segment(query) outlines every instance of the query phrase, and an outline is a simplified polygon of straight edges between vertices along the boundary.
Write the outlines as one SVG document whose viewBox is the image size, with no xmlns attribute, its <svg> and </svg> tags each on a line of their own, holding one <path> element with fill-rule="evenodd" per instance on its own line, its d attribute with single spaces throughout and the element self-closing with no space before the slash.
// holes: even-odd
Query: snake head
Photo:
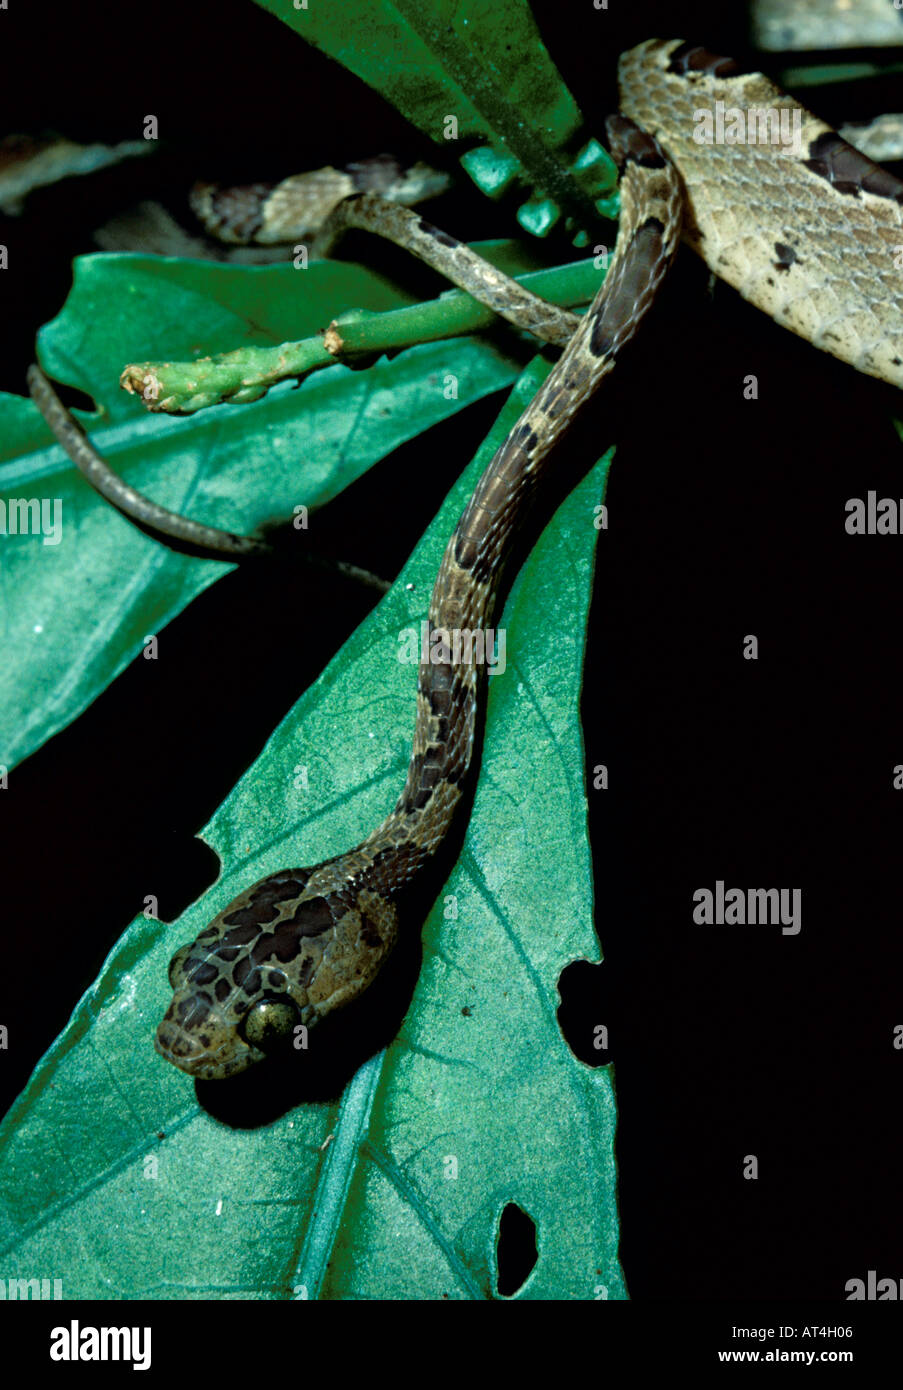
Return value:
<svg viewBox="0 0 903 1390">
<path fill-rule="evenodd" d="M 199 1079 L 222 1079 L 236 1074 L 291 1044 L 306 1047 L 306 1030 L 326 1013 L 352 1000 L 370 981 L 397 937 L 397 918 L 393 904 L 361 887 L 331 866 L 288 870 L 264 878 L 233 900 L 194 941 L 183 945 L 172 958 L 168 975 L 174 994 L 154 1039 L 157 1051 L 176 1066 Z"/>
<path fill-rule="evenodd" d="M 285 971 L 267 969 L 265 986 L 262 973 L 251 964 L 249 952 L 221 945 L 225 935 L 207 938 L 204 932 L 197 940 L 184 944 L 175 954 L 169 966 L 169 980 L 175 994 L 158 1028 L 155 1043 L 157 1051 L 181 1069 L 201 1079 L 218 1079 L 233 1075 L 264 1059 L 280 1041 L 284 1041 L 302 1019 L 302 1008 L 288 989 Z M 235 979 L 229 966 L 239 966 L 239 984 Z M 244 984 L 250 984 L 250 993 L 245 991 Z"/>
</svg>

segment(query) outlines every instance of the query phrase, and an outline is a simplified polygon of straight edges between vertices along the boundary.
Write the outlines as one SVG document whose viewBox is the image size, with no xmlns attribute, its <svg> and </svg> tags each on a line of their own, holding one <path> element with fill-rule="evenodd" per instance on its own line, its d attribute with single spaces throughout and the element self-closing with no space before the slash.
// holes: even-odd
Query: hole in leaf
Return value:
<svg viewBox="0 0 903 1390">
<path fill-rule="evenodd" d="M 521 1288 L 537 1262 L 536 1227 L 532 1219 L 516 1204 L 510 1202 L 501 1213 L 497 1246 L 498 1292 L 500 1296 L 511 1297 Z"/>
<path fill-rule="evenodd" d="M 565 967 L 559 978 L 558 987 L 561 1003 L 557 1015 L 562 1034 L 574 1055 L 583 1062 L 595 1068 L 612 1061 L 610 1049 L 613 1017 L 604 964 L 579 960 Z"/>
</svg>

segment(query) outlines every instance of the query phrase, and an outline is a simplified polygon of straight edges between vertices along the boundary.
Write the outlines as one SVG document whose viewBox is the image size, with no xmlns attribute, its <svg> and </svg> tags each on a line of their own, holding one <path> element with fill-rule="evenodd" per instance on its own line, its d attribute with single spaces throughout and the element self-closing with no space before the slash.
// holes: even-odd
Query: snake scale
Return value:
<svg viewBox="0 0 903 1390">
<path fill-rule="evenodd" d="M 624 55 L 620 67 L 622 114 L 608 122 L 609 141 L 621 167 L 622 212 L 614 256 L 604 284 L 547 379 L 486 468 L 446 548 L 431 599 L 428 624 L 444 641 L 439 660 L 420 664 L 413 748 L 405 785 L 393 810 L 356 848 L 317 865 L 270 874 L 238 895 L 170 963 L 173 998 L 156 1034 L 157 1051 L 184 1071 L 204 1080 L 228 1077 L 263 1059 L 295 1032 L 354 999 L 371 984 L 397 940 L 402 893 L 443 843 L 472 760 L 481 680 L 474 664 L 453 658 L 452 631 L 477 631 L 489 624 L 506 557 L 553 447 L 614 365 L 657 295 L 681 234 L 717 273 L 778 322 L 870 375 L 903 386 L 903 321 L 898 264 L 903 242 L 903 184 L 859 153 L 760 75 L 740 75 L 731 62 L 684 42 L 653 40 Z M 742 109 L 770 107 L 800 112 L 802 141 L 796 150 L 777 144 L 702 144 L 693 139 L 697 112 L 719 103 Z"/>
</svg>

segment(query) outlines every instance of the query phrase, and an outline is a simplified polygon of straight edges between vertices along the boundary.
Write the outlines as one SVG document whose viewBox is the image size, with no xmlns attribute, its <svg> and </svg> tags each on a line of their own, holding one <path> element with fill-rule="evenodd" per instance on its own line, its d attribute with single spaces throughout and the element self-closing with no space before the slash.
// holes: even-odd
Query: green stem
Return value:
<svg viewBox="0 0 903 1390">
<path fill-rule="evenodd" d="M 312 370 L 334 364 L 337 359 L 395 350 L 422 342 L 460 336 L 487 328 L 498 322 L 496 315 L 464 292 L 455 289 L 434 300 L 382 313 L 351 311 L 332 324 L 326 336 L 335 351 L 328 350 L 323 335 L 269 347 L 249 347 L 188 362 L 148 362 L 126 365 L 119 382 L 125 389 L 142 397 L 151 411 L 173 413 L 192 413 L 227 400 L 237 404 L 256 400 L 280 380 L 299 377 Z M 542 297 L 565 308 L 590 303 L 603 275 L 591 257 L 566 265 L 513 277 Z"/>
</svg>

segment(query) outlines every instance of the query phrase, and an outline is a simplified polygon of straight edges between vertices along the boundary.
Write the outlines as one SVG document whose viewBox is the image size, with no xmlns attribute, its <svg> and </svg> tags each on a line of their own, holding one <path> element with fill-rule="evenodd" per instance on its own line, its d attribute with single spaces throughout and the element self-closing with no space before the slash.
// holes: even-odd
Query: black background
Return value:
<svg viewBox="0 0 903 1390">
<path fill-rule="evenodd" d="M 704 266 L 684 250 L 652 323 L 577 440 L 585 467 L 616 430 L 619 447 L 609 487 L 610 530 L 601 535 L 582 704 L 588 768 L 607 764 L 611 789 L 589 793 L 602 967 L 566 971 L 562 1023 L 575 1050 L 589 1060 L 592 1025 L 608 1023 L 617 1082 L 622 1264 L 633 1299 L 841 1299 L 848 1278 L 903 1275 L 899 1067 L 891 1031 L 900 1022 L 899 844 L 903 803 L 891 780 L 903 753 L 899 706 L 902 539 L 846 536 L 844 502 L 855 495 L 902 496 L 894 392 L 790 336 L 720 283 L 711 295 Z M 136 661 L 86 713 L 21 766 L 0 802 L 1 1019 L 10 1027 L 11 1050 L 0 1054 L 0 1103 L 10 1103 L 149 891 L 170 920 L 217 877 L 217 860 L 193 838 L 295 700 L 369 609 L 372 596 L 348 582 L 257 567 L 229 573 L 166 630 L 166 661 Z M 188 6 L 37 5 L 0 14 L 6 67 L 3 130 L 59 129 L 79 139 L 137 139 L 146 112 L 160 116 L 163 157 L 33 196 L 24 221 L 0 220 L 14 267 L 0 276 L 0 388 L 22 393 L 37 326 L 58 311 L 69 285 L 71 255 L 92 250 L 91 228 L 122 203 L 158 195 L 178 210 L 193 176 L 271 177 L 386 150 L 436 158 L 380 98 L 286 33 L 272 16 L 235 0 L 195 0 Z M 497 412 L 494 397 L 398 451 L 317 517 L 324 548 L 393 578 Z M 749 61 L 744 5 L 568 4 L 535 0 L 534 10 L 553 58 L 592 123 L 616 107 L 615 55 L 647 36 L 687 37 Z M 803 932 L 692 926 L 692 892 L 715 884 L 802 888 Z M 514 233 L 507 209 L 490 207 L 464 181 L 429 216 L 467 240 Z M 830 91 L 811 102 L 829 121 L 899 106 L 884 83 Z M 412 284 L 405 259 L 358 242 L 346 254 L 383 258 Z M 759 1180 L 742 1180 L 744 1155 L 759 1157 Z M 759 660 L 742 659 L 745 634 L 758 636 Z M 742 399 L 746 375 L 758 377 L 758 400 Z"/>
</svg>

